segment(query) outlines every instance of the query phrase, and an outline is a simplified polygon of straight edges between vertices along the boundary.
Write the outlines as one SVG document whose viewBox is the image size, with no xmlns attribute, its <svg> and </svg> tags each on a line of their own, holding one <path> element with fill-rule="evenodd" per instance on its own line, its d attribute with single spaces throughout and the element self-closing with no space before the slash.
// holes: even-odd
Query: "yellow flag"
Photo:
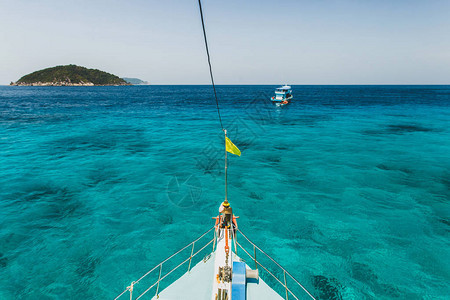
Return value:
<svg viewBox="0 0 450 300">
<path fill-rule="evenodd" d="M 226 143 L 226 151 L 227 151 L 231 153 L 239 156 L 241 155 L 241 151 L 234 145 L 228 137 L 225 137 Z"/>
</svg>

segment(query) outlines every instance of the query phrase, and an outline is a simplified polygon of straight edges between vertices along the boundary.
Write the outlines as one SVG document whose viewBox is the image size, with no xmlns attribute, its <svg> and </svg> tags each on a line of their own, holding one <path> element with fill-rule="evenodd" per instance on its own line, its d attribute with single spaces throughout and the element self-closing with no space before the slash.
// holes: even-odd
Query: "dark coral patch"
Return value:
<svg viewBox="0 0 450 300">
<path fill-rule="evenodd" d="M 76 270 L 77 274 L 81 276 L 82 277 L 91 277 L 95 274 L 95 270 L 100 261 L 98 258 L 91 256 L 86 255 L 81 258 L 78 262 L 78 266 Z"/>
<path fill-rule="evenodd" d="M 401 134 L 405 133 L 420 132 L 429 132 L 434 130 L 431 128 L 424 127 L 419 125 L 403 124 L 393 124 L 387 126 L 387 130 L 392 133 Z"/>
<path fill-rule="evenodd" d="M 378 277 L 368 265 L 361 263 L 355 262 L 353 263 L 352 264 L 352 274 L 353 278 L 362 282 L 371 283 L 375 282 L 379 278 Z"/>
<path fill-rule="evenodd" d="M 2 252 L 1 254 L 0 252 L 0 268 L 5 268 L 7 266 L 8 258 L 3 256 Z"/>
<path fill-rule="evenodd" d="M 367 135 L 375 135 L 395 134 L 400 135 L 409 133 L 426 132 L 432 132 L 437 130 L 432 128 L 431 128 L 413 124 L 391 124 L 384 127 L 385 128 L 375 129 L 370 129 L 362 131 L 362 134 Z"/>
<path fill-rule="evenodd" d="M 312 281 L 313 284 L 317 293 L 316 298 L 318 299 L 341 300 L 342 300 L 342 296 L 339 291 L 339 290 L 342 286 L 341 285 L 336 279 L 332 278 L 328 278 L 324 276 L 320 275 L 315 275 L 317 276 L 313 276 Z"/>
<path fill-rule="evenodd" d="M 251 192 L 249 195 L 250 198 L 258 200 L 262 200 L 263 198 L 261 195 L 255 192 Z"/>
</svg>

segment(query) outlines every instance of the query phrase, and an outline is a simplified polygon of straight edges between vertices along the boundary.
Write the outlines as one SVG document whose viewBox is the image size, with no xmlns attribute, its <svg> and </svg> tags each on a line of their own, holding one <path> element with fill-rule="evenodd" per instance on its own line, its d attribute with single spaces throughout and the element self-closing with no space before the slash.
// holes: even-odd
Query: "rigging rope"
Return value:
<svg viewBox="0 0 450 300">
<path fill-rule="evenodd" d="M 217 94 L 216 91 L 215 86 L 212 69 L 210 58 L 209 50 L 208 46 L 206 33 L 202 9 L 201 0 L 198 0 L 199 7 L 202 25 L 206 51 L 209 67 L 211 81 L 214 93 L 216 104 L 219 119 L 222 130 L 224 131 L 224 128 L 222 122 L 218 100 Z"/>
</svg>

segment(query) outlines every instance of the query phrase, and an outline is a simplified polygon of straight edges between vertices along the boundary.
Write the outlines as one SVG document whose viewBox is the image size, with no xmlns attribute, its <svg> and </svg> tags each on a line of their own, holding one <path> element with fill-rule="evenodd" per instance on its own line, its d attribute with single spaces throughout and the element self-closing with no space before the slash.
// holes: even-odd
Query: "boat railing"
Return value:
<svg viewBox="0 0 450 300">
<path fill-rule="evenodd" d="M 200 253 L 207 247 L 213 243 L 212 251 L 207 253 L 213 252 L 216 238 L 214 230 L 214 238 L 210 240 L 208 239 L 205 244 L 201 243 L 201 248 L 195 252 L 195 246 L 199 244 L 201 240 L 216 227 L 212 227 L 196 239 L 173 254 L 157 265 L 151 269 L 138 279 L 134 281 L 123 291 L 116 297 L 113 299 L 116 300 L 128 294 L 130 300 L 137 300 L 141 298 L 150 291 L 154 288 L 156 288 L 155 297 L 159 297 L 160 286 L 160 282 L 166 278 L 175 271 L 183 265 L 188 263 L 187 271 L 189 272 L 191 268 L 192 260 L 195 257 Z M 135 285 L 139 283 L 150 275 L 155 273 L 156 271 L 158 275 L 158 279 L 142 292 L 137 295 L 133 296 Z M 163 265 L 166 264 L 187 249 L 190 249 L 190 255 L 180 263 L 175 266 L 168 271 L 163 276 Z"/>
<path fill-rule="evenodd" d="M 127 294 L 130 300 L 136 300 L 140 299 L 150 291 L 155 288 L 155 297 L 158 298 L 161 286 L 160 283 L 175 271 L 188 262 L 187 273 L 191 270 L 193 258 L 195 257 L 212 244 L 212 249 L 206 253 L 205 260 L 214 252 L 216 239 L 217 228 L 215 225 L 193 241 L 177 251 L 148 271 L 138 279 L 134 281 L 114 299 L 124 298 Z M 292 296 L 295 299 L 301 299 L 297 296 L 298 292 L 294 291 L 294 287 L 301 288 L 311 299 L 315 299 L 313 295 L 294 277 L 284 268 L 269 255 L 255 244 L 240 230 L 236 227 L 236 231 L 240 233 L 251 246 L 253 249 L 253 255 L 247 250 L 237 241 L 237 237 L 234 230 L 230 230 L 233 237 L 234 249 L 237 254 L 239 248 L 246 253 L 254 263 L 255 268 L 264 270 L 268 274 L 284 289 L 287 300 Z M 149 278 L 151 274 L 158 274 L 157 279 L 150 284 L 143 292 L 137 293 L 135 289 L 136 285 Z M 180 253 L 189 250 L 190 255 L 186 258 L 181 257 L 181 262 L 172 267 L 170 262 L 180 255 Z M 275 264 L 271 269 L 266 263 L 262 264 L 261 254 Z M 205 236 L 214 230 L 214 236 L 212 239 L 202 240 Z M 283 276 L 282 280 L 273 273 L 281 272 Z M 163 265 L 169 265 L 169 268 L 163 272 Z M 294 282 L 288 286 L 288 280 Z M 200 250 L 198 248 L 200 244 Z"/>
<path fill-rule="evenodd" d="M 247 254 L 254 263 L 256 269 L 261 268 L 270 275 L 282 286 L 285 291 L 285 299 L 288 300 L 290 296 L 296 299 L 300 299 L 294 292 L 292 286 L 288 287 L 288 278 L 298 287 L 306 293 L 304 296 L 308 295 L 312 299 L 316 299 L 301 283 L 284 268 L 269 255 L 251 241 L 242 231 L 237 228 L 237 230 L 250 244 L 253 248 L 253 255 L 248 252 L 235 238 L 235 244 Z M 273 270 L 271 271 L 267 266 L 262 264 L 260 259 L 257 258 L 257 252 L 263 255 L 271 261 L 275 266 L 277 268 L 282 272 L 283 276 L 282 280 L 275 275 Z"/>
</svg>

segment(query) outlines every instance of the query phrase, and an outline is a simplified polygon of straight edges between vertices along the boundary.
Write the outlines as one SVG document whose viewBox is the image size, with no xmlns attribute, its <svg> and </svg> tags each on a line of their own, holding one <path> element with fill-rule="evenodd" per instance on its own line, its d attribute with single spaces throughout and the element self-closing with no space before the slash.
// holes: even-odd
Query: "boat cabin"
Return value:
<svg viewBox="0 0 450 300">
<path fill-rule="evenodd" d="M 291 86 L 285 85 L 281 87 L 280 87 L 275 90 L 275 97 L 272 99 L 275 101 L 283 101 L 288 100 L 292 98 L 292 91 Z"/>
</svg>

